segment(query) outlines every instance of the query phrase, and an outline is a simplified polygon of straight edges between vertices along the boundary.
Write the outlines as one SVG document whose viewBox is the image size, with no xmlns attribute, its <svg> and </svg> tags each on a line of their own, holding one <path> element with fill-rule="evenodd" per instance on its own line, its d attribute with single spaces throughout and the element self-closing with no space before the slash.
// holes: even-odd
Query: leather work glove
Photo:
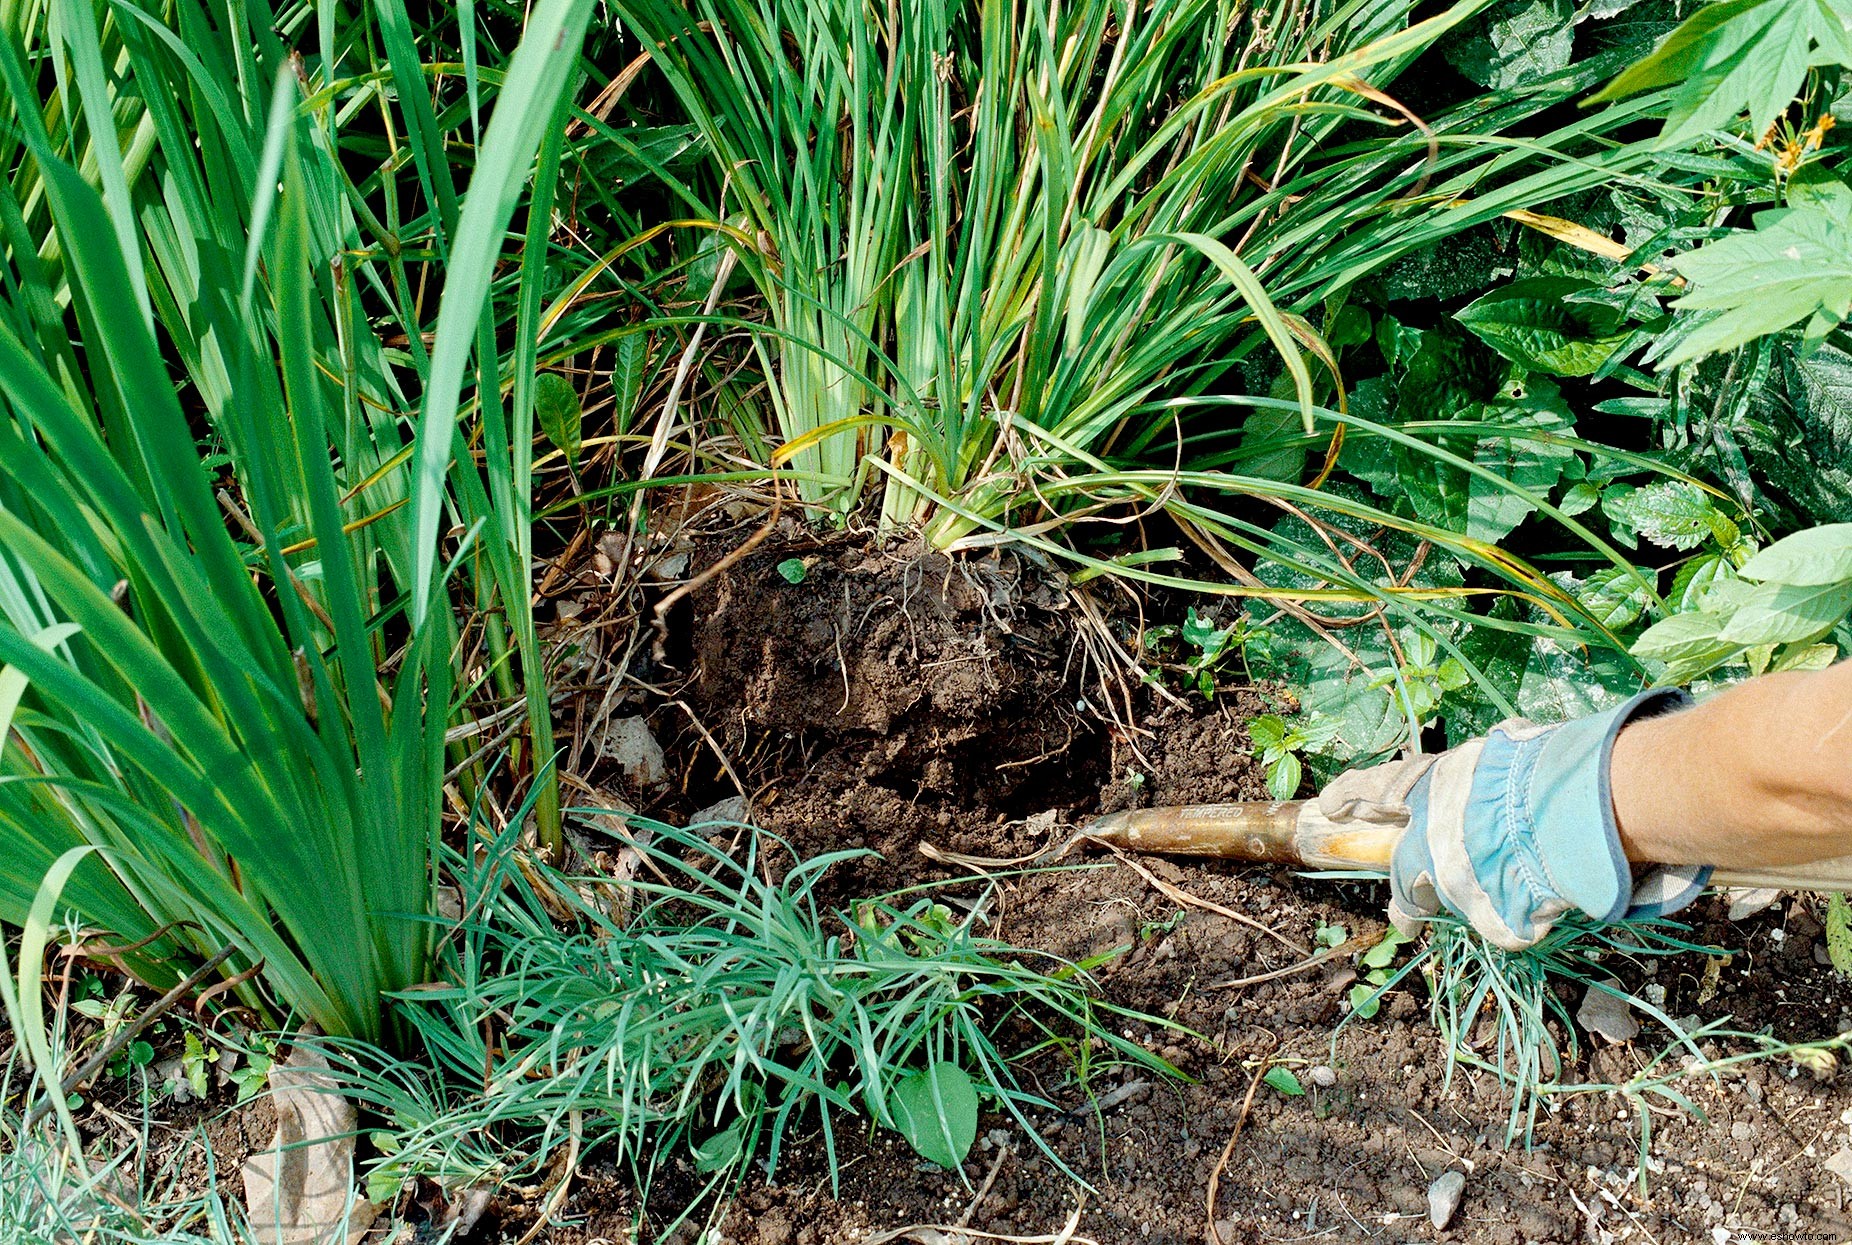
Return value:
<svg viewBox="0 0 1852 1245">
<path fill-rule="evenodd" d="M 1599 923 L 1672 912 L 1697 898 L 1710 874 L 1709 867 L 1654 868 L 1637 883 L 1619 840 L 1610 794 L 1610 761 L 1615 737 L 1628 721 L 1675 710 L 1690 702 L 1682 691 L 1666 689 L 1645 692 L 1607 711 L 1554 726 L 1539 726 L 1518 718 L 1499 723 L 1487 735 L 1440 754 L 1421 755 L 1340 774 L 1319 797 L 1319 811 L 1334 823 L 1405 824 L 1392 853 L 1390 920 L 1405 933 L 1444 910 L 1462 918 L 1497 947 L 1518 951 L 1542 939 L 1562 915 L 1576 909 Z"/>
</svg>

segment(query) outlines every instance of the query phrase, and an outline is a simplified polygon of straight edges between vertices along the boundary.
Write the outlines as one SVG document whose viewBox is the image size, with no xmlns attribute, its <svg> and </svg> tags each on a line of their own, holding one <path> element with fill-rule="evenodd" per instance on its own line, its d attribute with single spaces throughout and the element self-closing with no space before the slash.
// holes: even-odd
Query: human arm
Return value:
<svg viewBox="0 0 1852 1245">
<path fill-rule="evenodd" d="M 1852 660 L 1822 671 L 1779 673 L 1752 679 L 1686 710 L 1630 722 L 1616 738 L 1611 761 L 1611 794 L 1620 840 L 1630 862 L 1748 867 L 1800 864 L 1852 853 Z"/>
</svg>

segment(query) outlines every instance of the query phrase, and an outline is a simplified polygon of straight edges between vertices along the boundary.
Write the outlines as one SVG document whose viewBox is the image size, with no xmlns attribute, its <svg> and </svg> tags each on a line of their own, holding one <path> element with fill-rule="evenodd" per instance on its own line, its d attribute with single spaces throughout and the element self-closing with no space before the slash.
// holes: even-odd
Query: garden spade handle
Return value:
<svg viewBox="0 0 1852 1245">
<path fill-rule="evenodd" d="M 1159 807 L 1108 814 L 1088 824 L 1081 836 L 1137 851 L 1300 866 L 1316 869 L 1366 870 L 1387 875 L 1391 851 L 1404 823 L 1336 823 L 1321 815 L 1316 800 Z M 1715 869 L 1710 883 L 1717 886 L 1852 892 L 1852 855 L 1800 865 Z"/>
</svg>

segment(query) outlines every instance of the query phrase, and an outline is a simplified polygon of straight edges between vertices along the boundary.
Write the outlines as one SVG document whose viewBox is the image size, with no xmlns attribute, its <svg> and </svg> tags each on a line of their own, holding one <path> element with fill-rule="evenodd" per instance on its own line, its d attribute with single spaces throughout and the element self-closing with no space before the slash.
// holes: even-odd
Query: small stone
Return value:
<svg viewBox="0 0 1852 1245">
<path fill-rule="evenodd" d="M 1465 1175 L 1457 1170 L 1449 1170 L 1434 1180 L 1428 1190 L 1429 1217 L 1436 1229 L 1445 1229 L 1457 1211 L 1462 1199 L 1465 1182 Z"/>
<path fill-rule="evenodd" d="M 1823 941 L 1816 941 L 1812 948 L 1812 955 L 1815 963 L 1824 966 L 1831 966 L 1832 962 L 1828 949 Z"/>
<path fill-rule="evenodd" d="M 1741 1141 L 1748 1141 L 1753 1139 L 1755 1130 L 1747 1121 L 1737 1121 L 1731 1124 L 1731 1135 L 1734 1140 Z"/>
<path fill-rule="evenodd" d="M 1852 1185 L 1852 1148 L 1842 1147 L 1824 1162 L 1824 1168 Z"/>
<path fill-rule="evenodd" d="M 688 825 L 698 825 L 717 822 L 742 823 L 748 821 L 749 811 L 747 799 L 739 794 L 719 801 L 700 810 L 689 821 Z"/>
<path fill-rule="evenodd" d="M 1576 1020 L 1589 1032 L 1615 1043 L 1630 1041 L 1639 1034 L 1639 1025 L 1624 1000 L 1592 983 L 1576 1013 Z M 1608 978 L 1603 984 L 1618 988 L 1618 982 Z"/>
<path fill-rule="evenodd" d="M 1335 1071 L 1327 1065 L 1318 1065 L 1311 1068 L 1308 1076 L 1317 1087 L 1328 1088 L 1336 1084 L 1337 1078 Z"/>
<path fill-rule="evenodd" d="M 1771 906 L 1780 897 L 1781 891 L 1775 888 L 1749 888 L 1731 887 L 1725 893 L 1729 901 L 1728 920 L 1739 921 L 1756 914 Z"/>
</svg>

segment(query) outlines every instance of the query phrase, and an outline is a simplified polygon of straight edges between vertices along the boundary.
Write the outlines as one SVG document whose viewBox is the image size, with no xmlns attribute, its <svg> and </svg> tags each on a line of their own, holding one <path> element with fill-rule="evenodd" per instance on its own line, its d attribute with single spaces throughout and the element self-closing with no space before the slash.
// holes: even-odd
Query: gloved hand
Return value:
<svg viewBox="0 0 1852 1245">
<path fill-rule="evenodd" d="M 1391 859 L 1390 920 L 1405 933 L 1444 909 L 1464 919 L 1493 944 L 1509 950 L 1523 949 L 1545 936 L 1560 916 L 1574 909 L 1602 922 L 1675 911 L 1699 895 L 1711 870 L 1697 867 L 1655 868 L 1636 884 L 1619 840 L 1610 796 L 1609 769 L 1614 738 L 1628 721 L 1681 708 L 1690 699 L 1677 690 L 1648 691 L 1602 713 L 1550 727 L 1512 718 L 1486 735 L 1441 754 L 1422 755 L 1342 774 L 1321 793 L 1318 810 L 1332 822 L 1405 823 Z"/>
</svg>

